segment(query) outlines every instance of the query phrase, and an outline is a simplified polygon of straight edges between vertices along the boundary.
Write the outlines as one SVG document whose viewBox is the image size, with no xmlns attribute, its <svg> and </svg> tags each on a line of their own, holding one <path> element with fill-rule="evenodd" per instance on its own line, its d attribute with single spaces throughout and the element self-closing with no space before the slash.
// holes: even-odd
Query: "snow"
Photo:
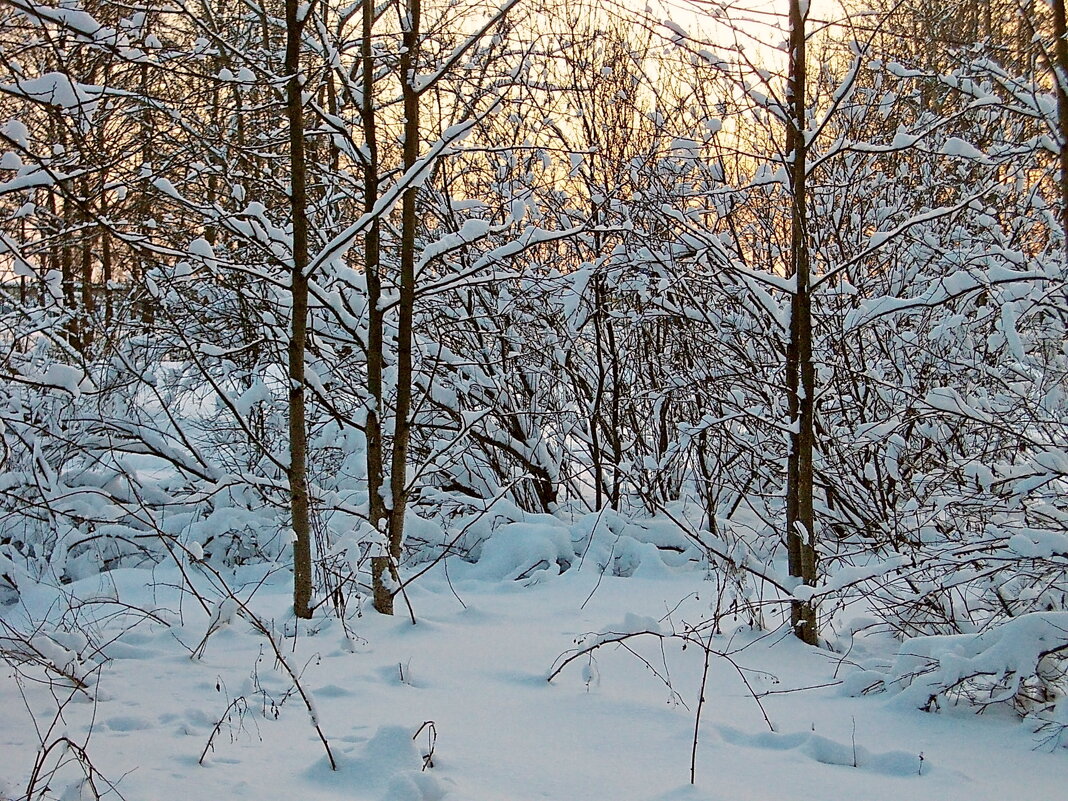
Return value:
<svg viewBox="0 0 1068 801">
<path fill-rule="evenodd" d="M 1038 559 L 1051 558 L 1058 554 L 1068 554 L 1068 535 L 1061 532 L 1049 531 L 1031 530 L 1016 533 L 1008 540 L 1008 547 L 1015 553 L 1026 558 Z"/>
<path fill-rule="evenodd" d="M 918 136 L 911 135 L 903 131 L 898 131 L 895 135 L 890 146 L 894 149 L 903 149 L 911 147 L 919 140 Z"/>
<path fill-rule="evenodd" d="M 850 697 L 837 685 L 843 665 L 844 656 L 803 646 L 781 629 L 768 634 L 739 627 L 712 639 L 724 657 L 712 656 L 699 735 L 695 787 L 687 780 L 703 654 L 668 637 L 708 616 L 707 584 L 695 568 L 630 579 L 601 574 L 594 560 L 562 574 L 546 569 L 543 580 L 510 580 L 528 556 L 553 555 L 568 527 L 542 520 L 510 534 L 544 544 L 486 554 L 487 564 L 451 563 L 448 574 L 437 568 L 407 589 L 418 623 L 364 612 L 345 623 L 324 614 L 298 627 L 290 615 L 287 571 L 244 568 L 226 578 L 236 592 L 205 609 L 179 588 L 177 570 L 119 570 L 60 588 L 24 587 L 22 605 L 7 609 L 5 621 L 44 620 L 60 594 L 98 600 L 82 609 L 79 631 L 42 627 L 32 643 L 51 664 L 86 679 L 88 692 L 76 694 L 62 711 L 66 735 L 84 746 L 95 767 L 128 798 L 346 798 L 373 801 L 587 799 L 721 801 L 764 801 L 768 798 L 973 801 L 1057 797 L 1068 778 L 1064 756 L 1036 750 L 1033 733 L 1003 718 L 925 714 L 891 696 Z M 0 778 L 22 793 L 39 745 L 19 693 L 42 721 L 51 714 L 48 688 L 6 679 L 0 686 Z M 300 700 L 243 608 L 270 624 L 287 660 L 296 668 L 339 766 L 333 773 Z M 993 642 L 1009 649 L 1034 641 L 1034 625 L 1064 632 L 1053 616 L 1042 616 Z M 561 654 L 600 641 L 606 644 L 547 683 L 546 673 Z M 990 654 L 965 638 L 920 651 L 912 640 L 901 652 Z M 79 784 L 81 773 L 70 763 L 51 780 L 58 793 Z M 611 633 L 633 635 L 624 646 L 608 641 Z M 196 581 L 202 592 L 211 593 L 207 575 Z"/>
<path fill-rule="evenodd" d="M 680 37 L 687 39 L 688 35 L 684 28 L 671 20 L 665 19 L 662 23 L 664 27 L 668 28 L 671 32 Z"/>
<path fill-rule="evenodd" d="M 970 686 L 977 686 L 981 697 L 979 703 L 1000 701 L 1015 698 L 1033 675 L 1043 676 L 1043 660 L 1050 653 L 1068 648 L 1068 612 L 1024 614 L 989 630 L 977 634 L 937 635 L 911 638 L 902 644 L 897 658 L 887 674 L 886 685 L 904 706 L 926 709 L 952 692 L 963 692 Z"/>
<path fill-rule="evenodd" d="M 81 109 L 90 113 L 98 95 L 102 92 L 99 87 L 89 86 L 77 83 L 65 74 L 57 72 L 47 72 L 36 78 L 20 80 L 16 85 L 9 85 L 0 87 L 12 94 L 21 95 L 65 109 Z"/>
<path fill-rule="evenodd" d="M 990 163 L 986 155 L 969 143 L 958 137 L 951 137 L 943 143 L 940 153 L 946 155 Z"/>
<path fill-rule="evenodd" d="M 411 82 L 424 99 L 416 164 L 399 153 L 395 18 L 375 22 L 374 75 L 362 76 L 353 10 L 303 3 L 309 136 L 308 176 L 309 295 L 305 420 L 285 403 L 294 233 L 284 128 L 263 111 L 277 98 L 279 53 L 260 47 L 251 17 L 221 28 L 204 18 L 176 38 L 171 18 L 191 9 L 105 11 L 108 28 L 67 0 L 54 9 L 16 0 L 13 19 L 31 35 L 2 60 L 10 118 L 1 122 L 0 191 L 7 199 L 0 263 L 12 276 L 0 298 L 6 379 L 0 389 L 0 800 L 111 798 L 354 799 L 358 801 L 992 799 L 1059 798 L 1068 778 L 1068 586 L 1066 270 L 1056 187 L 1056 98 L 1041 81 L 986 61 L 989 48 L 957 52 L 951 73 L 858 43 L 824 66 L 807 117 L 809 216 L 799 221 L 783 141 L 782 75 L 759 66 L 771 45 L 718 42 L 692 17 L 645 17 L 651 51 L 627 50 L 625 5 L 607 38 L 583 21 L 531 44 L 501 10 L 481 20 L 481 4 L 442 4 Z M 293 619 L 290 436 L 306 428 L 317 585 L 313 620 Z M 793 400 L 816 402 L 814 524 L 793 529 L 819 552 L 815 575 L 789 576 L 785 513 L 804 487 L 785 479 L 803 429 Z M 380 498 L 406 521 L 398 575 L 379 580 L 398 595 L 395 619 L 371 610 L 369 560 L 390 552 L 387 525 L 372 524 L 375 418 L 385 464 Z M 796 348 L 807 325 L 791 230 L 804 234 L 811 257 L 812 355 Z M 820 648 L 801 645 L 787 628 L 797 601 L 818 607 Z M 361 173 L 372 118 L 379 121 L 378 194 Z M 381 328 L 374 328 L 368 243 L 378 231 Z M 786 386 L 791 353 L 815 373 L 815 396 Z M 396 230 L 402 198 L 418 199 L 419 231 Z M 194 93 L 171 91 L 174 69 L 198 76 Z M 415 305 L 409 309 L 405 266 L 414 241 Z M 144 144 L 127 123 L 162 127 Z M 410 343 L 414 395 L 403 392 Z M 367 367 L 381 345 L 382 381 Z"/>
<path fill-rule="evenodd" d="M 43 4 L 31 3 L 26 6 L 26 15 L 28 19 L 37 24 L 42 26 L 50 22 L 60 25 L 66 31 L 73 33 L 91 41 L 100 38 L 105 38 L 110 29 L 105 28 L 89 14 L 71 7 L 75 4 L 62 3 L 58 9 Z"/>
<path fill-rule="evenodd" d="M 989 421 L 990 417 L 969 404 L 956 390 L 950 387 L 939 387 L 931 390 L 924 399 L 925 403 L 935 409 L 954 415 L 961 415 L 983 421 Z"/>
</svg>

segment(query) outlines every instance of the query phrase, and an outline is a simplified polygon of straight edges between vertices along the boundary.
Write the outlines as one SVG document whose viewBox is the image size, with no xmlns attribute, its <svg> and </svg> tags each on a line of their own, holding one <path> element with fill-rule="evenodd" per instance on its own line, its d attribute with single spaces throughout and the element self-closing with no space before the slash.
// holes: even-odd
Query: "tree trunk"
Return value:
<svg viewBox="0 0 1068 801">
<path fill-rule="evenodd" d="M 307 168 L 305 154 L 302 91 L 300 75 L 300 51 L 303 22 L 299 0 L 286 0 L 286 35 L 285 68 L 287 77 L 286 114 L 289 126 L 290 149 L 292 240 L 291 296 L 292 314 L 288 356 L 290 461 L 288 472 L 293 533 L 294 575 L 294 613 L 299 618 L 311 618 L 312 577 L 310 503 L 307 475 L 307 444 L 304 373 L 307 336 L 308 276 Z"/>
<path fill-rule="evenodd" d="M 398 301 L 398 323 L 396 353 L 396 404 L 390 470 L 390 491 L 391 505 L 388 530 L 388 546 L 389 568 L 396 580 L 404 533 L 404 520 L 407 503 L 407 468 L 412 396 L 413 336 L 415 289 L 416 236 L 418 229 L 417 202 L 418 186 L 414 184 L 406 189 L 402 198 L 400 267 Z M 419 92 L 416 83 L 416 68 L 418 61 L 421 14 L 421 0 L 408 0 L 402 18 L 402 50 L 400 58 L 401 81 L 404 116 L 403 168 L 405 172 L 414 167 L 419 158 L 420 140 Z"/>
<path fill-rule="evenodd" d="M 91 194 L 89 177 L 84 177 L 81 182 L 80 190 L 83 206 L 79 210 L 79 216 L 82 226 L 80 248 L 80 307 L 79 311 L 80 319 L 79 330 L 80 334 L 79 349 L 86 356 L 92 344 L 92 330 L 91 322 L 95 309 L 95 299 L 93 293 L 93 256 L 96 239 L 93 233 L 94 228 L 92 216 L 89 211 L 89 199 Z"/>
<path fill-rule="evenodd" d="M 1060 143 L 1059 158 L 1060 171 L 1059 184 L 1061 199 L 1061 214 L 1062 226 L 1065 230 L 1066 250 L 1068 252 L 1068 39 L 1068 25 L 1064 0 L 1051 0 L 1054 25 L 1054 66 L 1057 91 L 1058 121 Z"/>
<path fill-rule="evenodd" d="M 814 368 L 812 360 L 812 315 L 810 289 L 810 256 L 808 246 L 806 188 L 807 161 L 805 84 L 806 80 L 806 47 L 805 24 L 807 12 L 802 12 L 800 0 L 790 0 L 790 51 L 788 89 L 791 119 L 788 128 L 786 150 L 790 159 L 792 204 L 791 225 L 791 268 L 797 285 L 793 297 L 786 361 L 786 378 L 790 419 L 793 426 L 788 463 L 786 534 L 790 575 L 809 585 L 815 584 L 816 566 L 814 543 L 813 473 L 814 425 Z M 796 635 L 808 644 L 817 645 L 818 631 L 815 610 L 810 602 L 792 601 L 791 620 Z"/>
<path fill-rule="evenodd" d="M 383 312 L 381 305 L 381 245 L 379 220 L 374 218 L 365 237 L 364 269 L 367 291 L 368 317 L 367 366 L 367 386 L 369 405 L 365 423 L 367 486 L 370 524 L 379 532 L 384 531 L 387 518 L 384 495 L 384 458 L 381 415 L 384 407 L 383 378 L 384 355 Z M 361 112 L 366 148 L 366 159 L 363 170 L 364 186 L 364 213 L 372 213 L 379 194 L 379 157 L 374 99 L 375 71 L 372 44 L 375 10 L 373 3 L 364 2 L 362 12 L 362 37 L 361 50 L 363 95 Z M 383 614 L 393 614 L 393 593 L 389 576 L 390 557 L 388 553 L 371 558 L 374 609 Z"/>
<path fill-rule="evenodd" d="M 139 199 L 135 201 L 134 217 L 139 227 L 139 234 L 147 240 L 152 234 L 146 223 L 152 214 L 152 198 L 154 194 L 152 183 L 151 171 L 145 169 L 140 184 Z M 147 103 L 142 105 L 138 118 L 141 166 L 148 166 L 152 161 L 153 124 Z M 155 299 L 145 290 L 141 295 L 139 314 L 143 332 L 151 332 L 155 323 Z M 131 261 L 130 284 L 137 288 L 142 282 L 145 275 L 147 265 L 142 255 L 138 252 Z M 151 83 L 148 63 L 143 63 L 140 70 L 140 90 L 143 97 L 149 97 Z"/>
<path fill-rule="evenodd" d="M 104 312 L 104 322 L 105 330 L 110 337 L 112 333 L 111 328 L 114 314 L 112 292 L 112 283 L 114 275 L 110 232 L 104 228 L 101 233 L 101 284 L 103 288 Z M 100 212 L 102 217 L 107 219 L 109 212 L 106 192 L 100 191 L 101 205 Z"/>
</svg>

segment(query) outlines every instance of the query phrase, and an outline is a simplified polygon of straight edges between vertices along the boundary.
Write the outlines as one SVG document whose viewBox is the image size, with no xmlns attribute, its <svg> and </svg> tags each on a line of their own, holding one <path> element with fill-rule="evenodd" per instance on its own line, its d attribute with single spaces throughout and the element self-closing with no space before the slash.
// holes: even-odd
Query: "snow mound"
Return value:
<svg viewBox="0 0 1068 801">
<path fill-rule="evenodd" d="M 389 797 L 394 778 L 419 766 L 421 761 L 410 731 L 400 726 L 381 726 L 364 745 L 360 756 L 350 760 L 344 770 L 358 778 L 361 784 L 382 791 Z"/>
<path fill-rule="evenodd" d="M 970 702 L 981 708 L 998 703 L 1009 703 L 1023 714 L 1040 713 L 1068 693 L 1064 664 L 1068 653 L 1068 612 L 1038 612 L 1021 615 L 978 633 L 913 637 L 903 642 L 893 663 L 887 671 L 865 670 L 854 674 L 847 682 L 847 690 L 855 694 L 876 691 L 894 692 L 903 704 L 930 711 L 938 710 L 944 700 Z"/>
<path fill-rule="evenodd" d="M 629 577 L 637 575 L 655 577 L 700 560 L 702 555 L 677 527 L 663 521 L 644 521 L 638 524 L 612 512 L 582 515 L 570 523 L 548 515 L 522 514 L 522 519 L 509 521 L 483 533 L 484 539 L 470 552 L 473 562 L 464 575 L 482 580 L 540 580 L 561 574 L 571 569 L 595 570 L 614 576 Z"/>
<path fill-rule="evenodd" d="M 536 574 L 557 575 L 567 570 L 576 557 L 568 528 L 564 524 L 526 523 L 511 523 L 494 533 L 482 546 L 480 555 L 471 572 L 476 577 L 487 580 L 500 579 L 518 580 L 530 578 Z"/>
</svg>

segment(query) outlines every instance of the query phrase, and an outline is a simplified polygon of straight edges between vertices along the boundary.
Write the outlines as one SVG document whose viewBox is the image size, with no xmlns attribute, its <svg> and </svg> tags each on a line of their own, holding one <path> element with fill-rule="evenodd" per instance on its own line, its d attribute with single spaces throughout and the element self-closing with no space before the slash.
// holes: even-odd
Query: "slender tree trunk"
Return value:
<svg viewBox="0 0 1068 801">
<path fill-rule="evenodd" d="M 216 122 L 218 127 L 219 146 L 225 150 L 227 137 L 220 96 L 221 92 L 219 82 L 213 82 L 211 90 L 210 111 L 210 119 Z M 209 207 L 218 203 L 219 197 L 219 176 L 214 170 L 207 177 L 207 203 Z M 217 227 L 214 221 L 210 221 L 205 225 L 204 238 L 211 246 L 215 246 L 217 239 Z M 213 69 L 216 75 L 226 65 L 222 57 L 217 56 L 213 61 Z"/>
<path fill-rule="evenodd" d="M 76 212 L 69 197 L 60 191 L 48 190 L 46 198 L 46 207 L 53 222 L 53 243 L 49 250 L 52 262 L 52 269 L 57 270 L 60 276 L 62 301 L 67 317 L 63 330 L 63 337 L 72 350 L 81 351 L 80 318 L 73 249 L 70 239 L 70 229 L 76 217 Z M 63 126 L 57 123 L 53 128 L 55 141 L 66 150 L 67 144 Z"/>
<path fill-rule="evenodd" d="M 786 150 L 790 159 L 792 202 L 791 227 L 791 267 L 797 284 L 793 297 L 786 365 L 786 376 L 789 411 L 793 427 L 788 464 L 786 538 L 788 549 L 790 575 L 810 585 L 815 583 L 816 565 L 814 543 L 813 473 L 814 427 L 814 368 L 812 360 L 812 314 L 810 290 L 810 256 L 808 246 L 806 188 L 807 159 L 806 124 L 806 45 L 805 24 L 807 12 L 802 11 L 800 0 L 790 0 L 790 51 L 788 88 L 791 118 L 788 130 Z M 818 631 L 815 610 L 810 602 L 794 601 L 791 606 L 791 621 L 796 635 L 806 643 L 817 645 Z"/>
<path fill-rule="evenodd" d="M 80 317 L 73 247 L 69 240 L 58 246 L 63 301 L 66 312 L 69 316 L 65 329 L 65 339 L 72 349 L 80 352 L 82 343 L 81 338 Z M 57 219 L 58 223 L 66 229 L 71 223 L 72 204 L 68 198 L 60 198 L 56 208 L 60 209 Z M 69 231 L 64 230 L 64 239 L 69 238 Z"/>
<path fill-rule="evenodd" d="M 29 290 L 27 276 L 24 275 L 19 278 L 19 301 L 21 306 L 26 306 L 29 301 Z M 26 217 L 22 216 L 19 221 L 20 242 L 27 242 L 27 226 Z M 14 346 L 17 352 L 22 352 L 22 340 L 17 338 Z M 48 260 L 47 251 L 43 257 L 47 265 Z"/>
<path fill-rule="evenodd" d="M 154 193 L 152 185 L 151 171 L 146 170 L 141 180 L 140 197 L 135 206 L 135 219 L 139 226 L 141 235 L 146 239 L 152 236 L 146 224 L 151 215 L 151 199 Z M 149 110 L 149 105 L 144 103 L 138 116 L 141 165 L 149 165 L 152 161 L 153 126 Z M 155 299 L 146 291 L 141 293 L 140 318 L 143 332 L 151 331 L 155 322 Z M 134 287 L 141 283 L 145 273 L 145 263 L 140 255 L 136 255 L 131 263 L 130 282 Z M 141 65 L 139 78 L 142 97 L 150 97 L 150 81 L 149 64 Z"/>
<path fill-rule="evenodd" d="M 1013 57 L 1017 73 L 1022 74 L 1029 73 L 1033 66 L 1031 60 L 1034 47 L 1033 39 L 1034 31 L 1032 19 L 1035 20 L 1034 0 L 1019 0 L 1017 20 L 1017 26 L 1015 34 Z"/>
<path fill-rule="evenodd" d="M 605 461 L 601 440 L 602 412 L 607 380 L 604 362 L 603 328 L 602 323 L 603 306 L 601 286 L 602 277 L 595 274 L 592 278 L 593 286 L 593 327 L 595 339 L 594 348 L 596 367 L 596 383 L 590 409 L 590 444 L 595 492 L 595 510 L 600 511 L 606 496 L 611 504 L 611 494 L 606 476 Z"/>
<path fill-rule="evenodd" d="M 1055 79 L 1057 90 L 1058 120 L 1060 143 L 1059 159 L 1060 171 L 1059 181 L 1060 185 L 1062 225 L 1065 231 L 1066 249 L 1068 251 L 1068 38 L 1068 21 L 1066 17 L 1065 0 L 1051 0 L 1054 25 L 1054 59 Z"/>
<path fill-rule="evenodd" d="M 305 367 L 309 286 L 306 272 L 309 260 L 307 205 L 307 169 L 305 153 L 302 91 L 300 71 L 300 51 L 303 22 L 299 0 L 285 0 L 286 34 L 285 69 L 287 77 L 286 114 L 289 126 L 290 148 L 292 240 L 291 300 L 292 315 L 288 355 L 290 461 L 288 473 L 294 541 L 294 613 L 299 618 L 311 618 L 312 574 L 310 504 L 307 471 L 307 444 L 304 371 Z"/>
<path fill-rule="evenodd" d="M 367 385 L 369 404 L 365 425 L 367 484 L 370 523 L 379 533 L 385 531 L 387 516 L 384 495 L 384 451 L 381 416 L 384 404 L 383 379 L 384 354 L 383 313 L 381 306 L 381 242 L 378 218 L 372 221 L 365 238 L 365 274 L 368 309 Z M 364 186 L 364 213 L 373 211 L 379 193 L 379 157 L 374 99 L 375 71 L 372 44 L 375 10 L 373 2 L 364 2 L 362 12 L 362 38 L 361 47 L 363 103 L 361 110 L 366 148 L 366 159 L 363 170 Z M 388 553 L 372 558 L 373 606 L 379 613 L 393 614 L 393 593 L 389 579 L 390 557 Z"/>
<path fill-rule="evenodd" d="M 609 491 L 610 506 L 614 510 L 619 510 L 621 500 L 623 450 L 623 438 L 622 399 L 621 395 L 623 391 L 620 364 L 620 356 L 615 334 L 615 328 L 611 313 L 606 310 L 605 317 L 605 337 L 609 361 L 609 376 L 611 384 L 611 391 L 609 407 L 609 439 L 612 455 L 612 481 Z"/>
<path fill-rule="evenodd" d="M 390 492 L 391 504 L 388 533 L 389 566 L 395 580 L 404 536 L 404 521 L 407 503 L 407 467 L 412 397 L 413 337 L 415 290 L 416 237 L 418 229 L 417 202 L 418 186 L 412 185 L 406 189 L 402 198 L 400 264 L 396 358 L 396 403 L 390 471 Z M 400 63 L 404 118 L 403 170 L 407 171 L 417 164 L 420 148 L 420 123 L 419 94 L 416 82 L 416 69 L 418 62 L 421 15 L 421 0 L 407 0 L 402 17 L 402 48 Z"/>
<path fill-rule="evenodd" d="M 104 312 L 104 322 L 105 330 L 110 337 L 114 314 L 111 284 L 114 276 L 113 263 L 113 256 L 111 246 L 111 237 L 108 230 L 101 230 L 101 284 L 103 288 Z M 100 211 L 102 217 L 107 218 L 109 213 L 109 209 L 106 192 L 100 191 L 101 204 Z"/>
<path fill-rule="evenodd" d="M 85 177 L 81 180 L 80 192 L 84 206 L 78 212 L 83 227 L 80 246 L 80 338 L 79 346 L 83 354 L 87 353 L 92 343 L 92 328 L 90 324 L 95 308 L 93 289 L 93 253 L 96 237 L 91 233 L 93 229 L 93 221 L 88 209 L 90 193 L 89 178 Z"/>
</svg>

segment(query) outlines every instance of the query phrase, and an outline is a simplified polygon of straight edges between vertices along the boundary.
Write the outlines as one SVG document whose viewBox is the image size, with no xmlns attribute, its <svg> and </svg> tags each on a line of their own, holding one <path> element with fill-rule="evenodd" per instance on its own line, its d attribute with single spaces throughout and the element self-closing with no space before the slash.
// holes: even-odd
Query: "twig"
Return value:
<svg viewBox="0 0 1068 801">
<path fill-rule="evenodd" d="M 239 696 L 230 702 L 216 723 L 198 760 L 198 765 L 203 765 L 209 750 L 214 750 L 213 746 L 214 738 L 220 733 L 224 721 L 228 719 L 231 712 L 236 709 L 241 716 L 247 708 L 247 702 L 244 696 Z"/>
<path fill-rule="evenodd" d="M 775 732 L 775 728 L 767 714 L 765 709 L 758 696 L 745 675 L 744 671 L 741 667 L 728 653 L 718 652 L 718 655 L 727 660 L 736 671 L 761 711 L 763 717 L 771 732 Z"/>
<path fill-rule="evenodd" d="M 766 690 L 757 694 L 757 697 L 761 698 L 774 695 L 787 694 L 824 688 L 839 686 L 843 683 L 842 679 L 829 682 L 818 684 L 779 690 Z"/>
<path fill-rule="evenodd" d="M 707 552 L 720 558 L 733 567 L 747 572 L 768 583 L 788 596 L 781 603 L 790 603 L 792 594 L 783 584 L 763 572 L 743 563 L 739 562 L 706 542 L 700 535 L 678 519 L 662 505 L 658 505 L 659 510 L 673 522 L 684 533 Z"/>
<path fill-rule="evenodd" d="M 427 753 L 422 755 L 423 759 L 423 763 L 421 771 L 434 767 L 433 758 L 435 750 L 437 735 L 435 721 L 425 721 L 412 737 L 413 742 L 425 729 L 428 731 L 428 749 Z"/>
<path fill-rule="evenodd" d="M 302 700 L 308 713 L 310 721 L 326 753 L 331 770 L 337 770 L 337 763 L 326 737 L 321 727 L 316 709 L 312 698 L 301 682 L 300 674 L 294 669 L 286 657 L 271 628 L 243 602 L 228 585 L 219 572 L 209 565 L 200 562 L 197 567 L 213 576 L 226 595 L 221 604 L 228 600 L 236 604 L 237 612 L 249 622 L 256 631 L 264 636 L 271 647 L 277 662 L 289 676 Z M 199 599 L 207 611 L 208 605 L 204 599 Z"/>
<path fill-rule="evenodd" d="M 299 676 L 286 658 L 273 635 L 258 617 L 253 615 L 250 621 L 258 631 L 264 634 L 270 644 L 278 662 L 290 677 L 308 712 L 309 719 L 325 750 L 331 770 L 336 771 L 337 765 L 328 741 L 323 732 L 320 725 L 317 712 L 310 696 L 304 688 Z"/>
<path fill-rule="evenodd" d="M 704 661 L 698 701 L 695 714 L 694 731 L 692 742 L 690 769 L 690 784 L 695 785 L 696 765 L 700 724 L 703 708 L 706 700 L 705 695 L 712 651 L 711 646 L 712 633 L 710 633 L 704 648 Z"/>
</svg>

